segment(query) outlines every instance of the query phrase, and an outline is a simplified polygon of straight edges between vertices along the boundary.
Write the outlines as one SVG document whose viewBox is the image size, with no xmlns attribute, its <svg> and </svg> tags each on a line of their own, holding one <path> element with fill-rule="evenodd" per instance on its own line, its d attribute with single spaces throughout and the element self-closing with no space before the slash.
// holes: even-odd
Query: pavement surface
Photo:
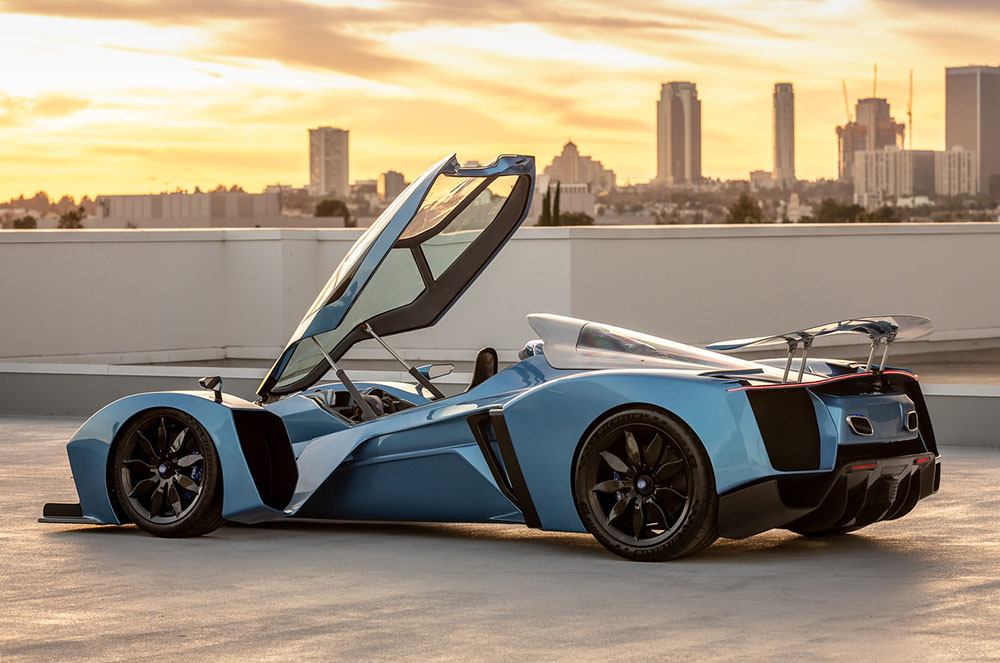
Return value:
<svg viewBox="0 0 1000 663">
<path fill-rule="evenodd" d="M 80 420 L 0 417 L 0 660 L 299 660 L 392 661 L 791 660 L 1000 661 L 1000 449 L 945 448 L 941 491 L 898 522 L 879 523 L 854 534 L 818 540 L 776 530 L 741 541 L 721 540 L 695 558 L 656 564 L 626 562 L 609 554 L 588 535 L 549 533 L 502 525 L 340 524 L 290 522 L 253 526 L 228 525 L 209 536 L 185 540 L 155 539 L 134 528 L 37 524 L 44 501 L 77 501 L 64 446 Z"/>
</svg>

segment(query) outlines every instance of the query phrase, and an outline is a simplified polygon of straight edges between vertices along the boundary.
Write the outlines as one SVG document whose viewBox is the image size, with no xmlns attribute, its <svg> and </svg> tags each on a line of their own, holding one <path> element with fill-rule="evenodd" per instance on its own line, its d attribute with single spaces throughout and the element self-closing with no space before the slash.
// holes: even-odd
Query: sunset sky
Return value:
<svg viewBox="0 0 1000 663">
<path fill-rule="evenodd" d="M 158 191 L 239 183 L 252 192 L 272 183 L 307 183 L 307 128 L 328 125 L 351 129 L 351 180 L 370 178 L 391 167 L 411 178 L 445 153 L 456 151 L 461 159 L 487 160 L 500 153 L 533 153 L 544 166 L 569 138 L 617 173 L 619 183 L 645 181 L 655 174 L 655 104 L 661 81 L 696 81 L 703 106 L 703 170 L 706 177 L 745 178 L 751 169 L 771 169 L 771 94 L 774 81 L 792 81 L 796 97 L 796 175 L 808 179 L 836 176 L 836 125 L 845 121 L 840 78 L 846 78 L 851 101 L 872 94 L 872 64 L 878 62 L 878 95 L 888 97 L 897 120 L 905 121 L 908 72 L 915 70 L 914 148 L 942 149 L 944 138 L 944 66 L 1000 61 L 996 32 L 1000 6 L 995 0 L 702 0 L 697 2 L 492 0 L 239 1 L 234 0 L 136 1 L 0 0 L 0 200 L 45 189 L 51 196 Z"/>
</svg>

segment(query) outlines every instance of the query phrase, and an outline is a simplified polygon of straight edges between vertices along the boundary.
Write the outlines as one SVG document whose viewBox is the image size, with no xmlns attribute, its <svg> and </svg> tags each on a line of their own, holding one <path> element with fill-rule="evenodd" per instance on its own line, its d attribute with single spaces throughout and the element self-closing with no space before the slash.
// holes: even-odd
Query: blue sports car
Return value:
<svg viewBox="0 0 1000 663">
<path fill-rule="evenodd" d="M 503 247 L 528 213 L 536 173 L 532 156 L 502 156 L 484 167 L 463 167 L 452 154 L 419 176 L 358 239 L 321 291 L 258 389 L 256 403 L 223 394 L 220 378 L 203 378 L 200 390 L 133 395 L 111 403 L 84 423 L 67 446 L 80 504 L 46 504 L 41 522 L 135 525 L 153 535 L 173 537 L 207 534 L 228 520 L 250 523 L 283 518 L 517 523 L 553 531 L 589 532 L 611 552 L 633 560 L 665 560 L 696 553 L 720 537 L 746 537 L 775 527 L 809 535 L 842 533 L 903 515 L 938 489 L 941 461 L 916 375 L 884 366 L 890 342 L 928 333 L 929 321 L 913 316 L 881 316 L 853 319 L 768 337 L 723 342 L 702 349 L 613 326 L 549 314 L 527 316 L 540 339 L 527 342 L 518 362 L 498 372 L 497 351 L 484 347 L 475 358 L 471 382 L 461 394 L 446 396 L 433 381 L 451 366 L 412 367 L 387 344 L 392 335 L 435 325 Z M 412 377 L 413 383 L 355 383 L 337 362 L 360 340 L 378 341 Z M 814 338 L 852 334 L 872 342 L 867 362 L 809 359 Z M 788 351 L 777 359 L 751 363 L 723 352 L 776 345 Z M 336 382 L 319 384 L 332 371 Z"/>
</svg>

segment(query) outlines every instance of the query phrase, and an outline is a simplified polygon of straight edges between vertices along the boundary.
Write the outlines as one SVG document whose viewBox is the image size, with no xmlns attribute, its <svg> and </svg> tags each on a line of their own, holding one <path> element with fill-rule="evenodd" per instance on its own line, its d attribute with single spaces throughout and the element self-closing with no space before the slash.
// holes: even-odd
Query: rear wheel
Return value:
<svg viewBox="0 0 1000 663">
<path fill-rule="evenodd" d="M 158 536 L 169 537 L 197 536 L 214 530 L 222 524 L 222 487 L 220 465 L 214 443 L 198 421 L 186 413 L 170 408 L 158 408 L 142 413 L 123 429 L 113 457 L 112 480 L 121 506 L 136 525 L 145 531 Z"/>
<path fill-rule="evenodd" d="M 694 553 L 708 546 L 717 538 L 716 523 L 718 504 L 710 462 L 704 449 L 693 433 L 673 418 L 656 411 L 636 409 L 616 414 L 601 423 L 582 444 L 574 470 L 574 495 L 578 512 L 586 528 L 610 551 L 629 559 L 641 561 L 663 561 Z"/>
</svg>

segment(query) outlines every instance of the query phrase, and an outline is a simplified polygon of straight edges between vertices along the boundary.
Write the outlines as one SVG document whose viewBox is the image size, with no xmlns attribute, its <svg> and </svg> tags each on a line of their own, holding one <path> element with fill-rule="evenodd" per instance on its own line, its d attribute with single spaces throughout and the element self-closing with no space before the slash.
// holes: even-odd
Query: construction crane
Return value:
<svg viewBox="0 0 1000 663">
<path fill-rule="evenodd" d="M 846 85 L 846 79 L 842 78 L 842 83 L 846 122 L 849 124 L 851 121 L 851 117 L 849 107 L 848 95 Z"/>
<path fill-rule="evenodd" d="M 908 127 L 909 139 L 909 149 L 913 150 L 913 70 L 911 69 L 909 73 L 909 92 L 907 108 Z"/>
</svg>

